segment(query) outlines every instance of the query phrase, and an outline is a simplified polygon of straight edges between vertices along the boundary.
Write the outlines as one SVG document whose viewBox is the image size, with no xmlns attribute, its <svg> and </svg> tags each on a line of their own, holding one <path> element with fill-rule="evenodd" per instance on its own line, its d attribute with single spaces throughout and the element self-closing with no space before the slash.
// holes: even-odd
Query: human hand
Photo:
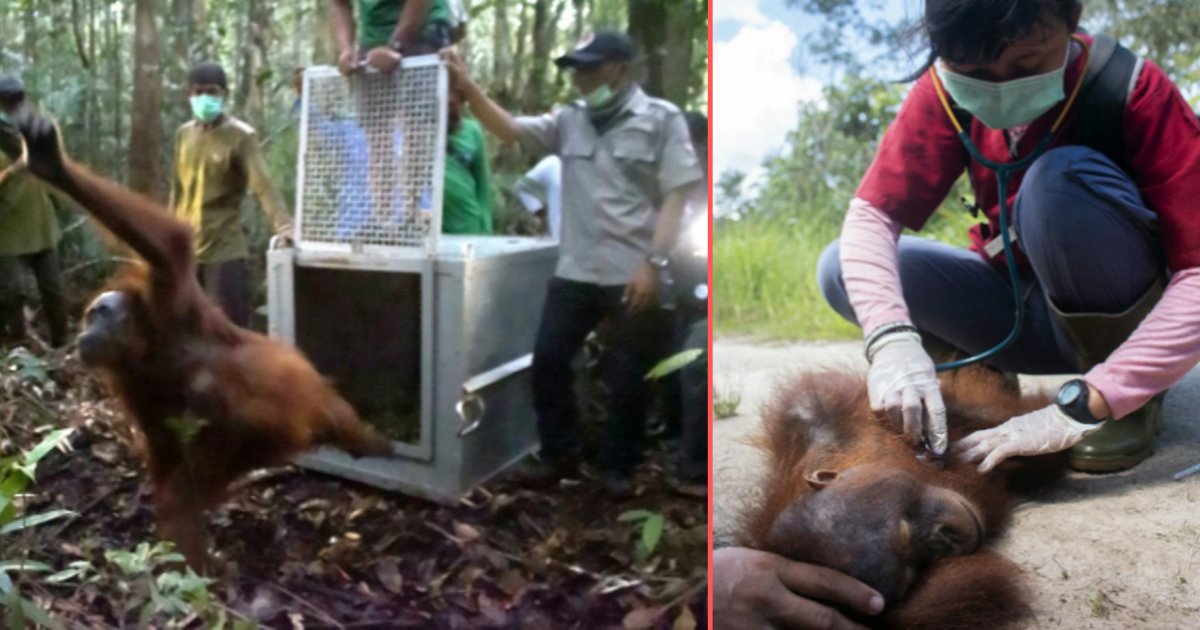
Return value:
<svg viewBox="0 0 1200 630">
<path fill-rule="evenodd" d="M 1067 449 L 1081 441 L 1085 436 L 1099 429 L 1103 423 L 1091 425 L 1082 423 L 1068 417 L 1055 403 L 1026 414 L 1015 417 L 996 427 L 974 432 L 956 443 L 955 451 L 963 461 L 972 462 L 983 460 L 979 467 L 979 472 L 986 473 L 1009 457 L 1020 455 L 1037 455 L 1054 453 Z"/>
<path fill-rule="evenodd" d="M 349 75 L 359 70 L 363 67 L 363 63 L 359 58 L 356 51 L 351 49 L 343 51 L 340 55 L 338 61 L 338 67 L 340 72 L 344 75 Z"/>
<path fill-rule="evenodd" d="M 392 49 L 385 46 L 381 46 L 372 49 L 367 53 L 365 61 L 366 65 L 373 67 L 383 73 L 390 73 L 400 67 L 402 57 L 400 53 Z"/>
<path fill-rule="evenodd" d="M 933 454 L 940 457 L 946 453 L 947 444 L 946 412 L 933 362 L 922 346 L 919 334 L 911 332 L 893 332 L 882 337 L 872 345 L 868 381 L 868 392 L 872 410 L 876 412 L 885 412 L 895 427 L 903 432 L 915 446 L 925 440 Z"/>
<path fill-rule="evenodd" d="M 626 286 L 621 303 L 626 305 L 630 312 L 639 312 L 651 307 L 654 303 L 656 297 L 657 275 L 654 268 L 648 262 L 644 262 L 635 273 L 634 277 Z"/>
<path fill-rule="evenodd" d="M 448 47 L 439 51 L 439 55 L 445 66 L 453 84 L 461 89 L 465 85 L 470 82 L 470 76 L 464 61 L 463 61 L 454 47 Z"/>
<path fill-rule="evenodd" d="M 45 117 L 35 114 L 26 106 L 14 117 L 13 122 L 23 137 L 25 149 L 24 154 L 14 166 L 20 168 L 21 164 L 38 177 L 55 186 L 66 179 L 66 154 L 57 125 Z"/>
<path fill-rule="evenodd" d="M 851 577 L 830 569 L 793 561 L 774 554 L 745 548 L 725 548 L 714 551 L 712 558 L 713 593 L 713 626 L 723 630 L 760 629 L 765 627 L 859 629 L 864 627 L 851 621 L 828 604 L 839 605 L 863 615 L 875 615 L 883 609 L 885 603 L 879 593 Z"/>
</svg>

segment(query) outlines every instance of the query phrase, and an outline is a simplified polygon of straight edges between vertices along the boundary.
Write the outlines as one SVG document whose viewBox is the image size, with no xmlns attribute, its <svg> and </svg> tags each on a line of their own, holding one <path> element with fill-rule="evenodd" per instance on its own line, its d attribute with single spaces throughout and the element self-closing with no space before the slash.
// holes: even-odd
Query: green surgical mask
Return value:
<svg viewBox="0 0 1200 630">
<path fill-rule="evenodd" d="M 213 121 L 222 113 L 223 99 L 212 95 L 203 94 L 190 97 L 190 104 L 195 118 L 204 123 L 209 123 Z"/>
<path fill-rule="evenodd" d="M 5 111 L 0 110 L 0 123 L 4 123 L 7 124 L 11 122 L 9 115 Z"/>
<path fill-rule="evenodd" d="M 617 94 L 606 84 L 595 89 L 589 93 L 583 95 L 583 99 L 586 105 L 590 109 L 601 109 L 611 103 Z"/>
<path fill-rule="evenodd" d="M 989 82 L 955 73 L 940 65 L 936 69 L 945 88 L 955 102 L 980 120 L 983 124 L 992 129 L 1008 129 L 1032 122 L 1064 98 L 1063 79 L 1071 45 L 1067 45 L 1068 52 L 1061 67 L 1050 72 L 1003 82 Z"/>
</svg>

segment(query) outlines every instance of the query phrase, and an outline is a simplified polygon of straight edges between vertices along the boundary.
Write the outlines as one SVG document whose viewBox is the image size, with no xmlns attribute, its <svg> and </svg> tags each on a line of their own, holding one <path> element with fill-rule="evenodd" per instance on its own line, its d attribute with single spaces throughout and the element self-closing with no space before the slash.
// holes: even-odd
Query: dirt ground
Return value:
<svg viewBox="0 0 1200 630">
<path fill-rule="evenodd" d="M 1171 475 L 1200 461 L 1200 369 L 1194 370 L 1167 394 L 1165 405 L 1166 428 L 1156 441 L 1156 454 L 1131 471 L 1101 476 L 1075 473 L 1018 508 L 1012 528 L 998 549 L 1025 569 L 1034 599 L 1035 619 L 1030 628 L 1108 629 L 1200 627 L 1200 473 L 1175 482 Z M 758 453 L 741 440 L 757 427 L 757 411 L 775 383 L 790 371 L 851 365 L 866 370 L 859 343 L 807 344 L 754 344 L 735 339 L 719 339 L 714 342 L 714 391 L 719 401 L 735 393 L 742 396 L 736 417 L 714 421 L 714 539 L 717 547 L 731 545 L 737 496 L 754 491 L 762 466 Z M 1056 388 L 1066 377 L 1020 377 L 1025 392 Z"/>
<path fill-rule="evenodd" d="M 551 485 L 533 483 L 518 469 L 501 475 L 454 506 L 438 505 L 290 467 L 262 471 L 239 485 L 231 500 L 208 517 L 209 530 L 226 569 L 209 588 L 210 607 L 229 620 L 270 628 L 641 628 L 702 630 L 705 626 L 707 501 L 674 478 L 676 446 L 653 438 L 635 480 L 635 495 L 621 500 L 610 495 L 592 475 L 577 482 Z M 91 563 L 87 578 L 54 583 L 27 572 L 10 572 L 20 591 L 69 628 L 208 627 L 194 616 L 176 615 L 171 626 L 163 615 L 139 621 L 151 582 L 144 572 L 128 573 L 105 553 L 156 541 L 150 497 L 142 468 L 128 449 L 123 420 L 74 358 L 0 355 L 0 457 L 32 446 L 49 427 L 73 426 L 70 452 L 51 451 L 37 466 L 36 481 L 21 498 L 27 515 L 67 508 L 77 516 L 0 537 L 0 561 L 36 561 L 59 571 L 76 562 Z M 657 541 L 644 557 L 637 549 L 648 537 L 641 521 L 625 516 L 638 512 L 660 516 Z M 7 627 L 0 606 L 0 627 Z"/>
</svg>

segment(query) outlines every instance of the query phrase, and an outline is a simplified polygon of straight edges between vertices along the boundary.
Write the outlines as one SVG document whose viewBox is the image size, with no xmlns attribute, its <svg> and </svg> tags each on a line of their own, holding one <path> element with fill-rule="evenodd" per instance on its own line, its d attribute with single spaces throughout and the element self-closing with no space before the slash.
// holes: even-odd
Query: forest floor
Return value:
<svg viewBox="0 0 1200 630">
<path fill-rule="evenodd" d="M 31 447 L 49 429 L 71 425 L 70 450 L 55 450 L 42 460 L 22 505 L 27 515 L 65 508 L 76 515 L 0 537 L 0 561 L 26 560 L 47 563 L 55 572 L 73 567 L 84 572 L 54 583 L 28 572 L 9 572 L 20 591 L 68 628 L 149 627 L 212 627 L 214 618 L 224 625 L 290 628 L 671 628 L 678 630 L 704 627 L 707 572 L 707 500 L 674 481 L 674 451 L 664 439 L 652 445 L 638 474 L 633 498 L 615 501 L 594 479 L 545 489 L 522 483 L 519 472 L 501 476 L 451 508 L 290 467 L 265 471 L 250 477 L 208 521 L 215 548 L 227 565 L 225 573 L 196 593 L 152 548 L 137 550 L 140 543 L 155 541 L 153 513 L 144 472 L 129 450 L 126 425 L 74 357 L 53 353 L 41 357 L 9 353 L 0 376 L 0 456 Z M 645 534 L 647 515 L 661 515 L 662 533 L 653 551 L 640 558 L 636 547 Z"/>
<path fill-rule="evenodd" d="M 1200 369 L 1196 369 L 1169 391 L 1164 405 L 1165 429 L 1157 440 L 1155 454 L 1132 470 L 1108 475 L 1072 474 L 1018 506 L 1011 529 L 996 548 L 1024 569 L 1035 615 L 1029 627 L 1081 629 L 1194 628 L 1200 616 L 1200 473 L 1174 482 L 1173 473 L 1200 463 L 1200 426 L 1195 409 L 1200 408 Z M 713 432 L 713 494 L 714 544 L 718 547 L 732 545 L 736 534 L 736 516 L 742 499 L 753 494 L 764 471 L 760 454 L 745 441 L 759 426 L 759 408 L 779 381 L 791 372 L 834 366 L 866 370 L 859 342 L 825 343 L 763 343 L 727 337 L 714 341 L 714 390 L 718 408 L 739 398 L 736 415 L 715 421 Z M 1053 392 L 1067 377 L 1019 376 L 1023 394 Z"/>
</svg>

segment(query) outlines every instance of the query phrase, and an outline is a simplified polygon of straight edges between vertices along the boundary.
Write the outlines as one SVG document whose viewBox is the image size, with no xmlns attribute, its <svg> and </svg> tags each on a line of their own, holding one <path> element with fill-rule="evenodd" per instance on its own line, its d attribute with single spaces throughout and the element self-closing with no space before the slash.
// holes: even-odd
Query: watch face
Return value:
<svg viewBox="0 0 1200 630">
<path fill-rule="evenodd" d="M 1075 381 L 1071 381 L 1063 386 L 1059 393 L 1057 403 L 1064 405 L 1069 405 L 1074 402 L 1079 398 L 1082 389 L 1079 383 Z"/>
</svg>

